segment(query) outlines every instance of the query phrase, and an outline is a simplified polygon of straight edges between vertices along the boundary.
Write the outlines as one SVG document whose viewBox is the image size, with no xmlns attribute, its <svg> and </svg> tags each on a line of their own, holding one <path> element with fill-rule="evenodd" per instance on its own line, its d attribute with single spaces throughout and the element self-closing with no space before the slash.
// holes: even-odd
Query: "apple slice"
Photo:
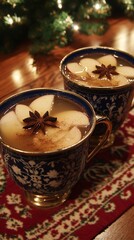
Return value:
<svg viewBox="0 0 134 240">
<path fill-rule="evenodd" d="M 20 135 L 24 134 L 25 130 L 23 128 L 23 124 L 21 123 L 20 122 L 17 117 L 14 111 L 11 111 L 9 112 L 2 117 L 0 121 L 0 131 L 3 139 L 7 139 L 6 143 L 10 142 L 9 143 L 11 142 L 11 144 L 13 140 L 16 136 L 22 134 Z"/>
<path fill-rule="evenodd" d="M 117 66 L 117 62 L 116 58 L 112 55 L 108 54 L 110 55 L 106 55 L 101 57 L 97 59 L 100 63 L 105 65 L 106 66 L 110 65 L 111 64 L 113 66 Z"/>
<path fill-rule="evenodd" d="M 87 74 L 84 67 L 79 64 L 76 62 L 71 62 L 73 63 L 68 63 L 67 65 L 67 69 L 74 74 L 81 76 L 86 76 Z"/>
<path fill-rule="evenodd" d="M 55 142 L 56 142 L 62 138 L 66 135 L 69 129 L 69 125 L 66 125 L 66 128 L 63 124 L 63 127 L 61 123 L 61 127 L 56 128 L 50 127 L 46 127 L 46 133 L 45 137 L 48 139 L 50 139 L 50 141 Z"/>
<path fill-rule="evenodd" d="M 29 118 L 29 111 L 32 111 L 31 108 L 26 105 L 22 104 L 17 104 L 15 108 L 15 112 L 17 117 L 19 121 L 23 123 L 23 119 L 27 118 L 28 116 Z"/>
<path fill-rule="evenodd" d="M 79 142 L 82 136 L 80 130 L 78 128 L 74 126 L 75 127 L 73 127 L 69 130 L 65 136 L 58 141 L 57 142 L 57 149 L 65 148 L 69 146 L 73 145 L 78 142 Z"/>
<path fill-rule="evenodd" d="M 117 75 L 112 77 L 112 81 L 114 86 L 121 86 L 129 83 L 128 79 L 122 75 L 118 74 L 120 75 Z M 114 85 L 114 83 L 115 83 L 115 84 Z"/>
<path fill-rule="evenodd" d="M 134 68 L 129 66 L 121 66 L 117 67 L 116 71 L 120 74 L 121 74 L 126 77 L 130 78 L 134 78 Z"/>
<path fill-rule="evenodd" d="M 46 147 L 46 149 L 51 149 L 51 147 L 53 151 L 53 148 L 56 149 L 57 141 L 58 141 L 63 138 L 67 134 L 69 130 L 65 129 L 67 130 L 58 129 L 60 128 L 55 128 L 47 127 L 46 132 L 46 134 L 44 134 L 41 132 L 39 132 L 37 136 L 36 134 L 33 139 L 33 141 L 36 146 L 37 147 L 41 150 L 42 149 L 43 151 Z"/>
<path fill-rule="evenodd" d="M 86 70 L 89 74 L 93 74 L 92 71 L 96 70 L 96 65 L 99 66 L 100 66 L 100 64 L 97 60 L 90 58 L 84 58 L 80 60 L 80 65 L 81 65 L 86 68 Z"/>
<path fill-rule="evenodd" d="M 58 122 L 61 122 L 71 126 L 83 126 L 87 125 L 85 126 L 89 125 L 89 120 L 85 113 L 79 112 L 81 111 L 73 110 L 70 110 L 63 112 L 56 114 L 56 115 Z"/>
<path fill-rule="evenodd" d="M 52 108 L 54 101 L 54 95 L 44 95 L 46 96 L 42 96 L 40 97 L 35 99 L 29 106 L 34 112 L 35 110 L 39 112 L 42 117 L 46 111 L 50 112 L 52 109 Z"/>
<path fill-rule="evenodd" d="M 69 130 L 55 130 L 53 128 L 53 134 L 56 131 L 56 135 L 55 135 L 52 136 L 48 134 L 44 135 L 41 131 L 38 136 L 35 135 L 33 139 L 33 143 L 36 147 L 38 151 L 54 151 L 56 150 L 65 148 L 69 146 L 73 145 L 79 141 L 81 141 L 80 140 L 82 136 L 80 131 L 77 127 L 73 127 Z"/>
</svg>

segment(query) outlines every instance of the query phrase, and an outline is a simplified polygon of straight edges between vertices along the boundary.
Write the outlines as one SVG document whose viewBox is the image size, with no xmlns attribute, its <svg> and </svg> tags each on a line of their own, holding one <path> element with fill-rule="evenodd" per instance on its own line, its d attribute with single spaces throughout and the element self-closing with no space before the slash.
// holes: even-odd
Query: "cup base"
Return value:
<svg viewBox="0 0 134 240">
<path fill-rule="evenodd" d="M 34 205 L 35 206 L 46 208 L 49 208 L 54 207 L 60 205 L 67 200 L 68 197 L 70 193 L 70 191 L 60 194 L 54 194 L 51 196 L 43 195 L 39 195 L 31 193 L 26 191 L 25 193 L 26 197 L 26 198 L 30 204 Z"/>
</svg>

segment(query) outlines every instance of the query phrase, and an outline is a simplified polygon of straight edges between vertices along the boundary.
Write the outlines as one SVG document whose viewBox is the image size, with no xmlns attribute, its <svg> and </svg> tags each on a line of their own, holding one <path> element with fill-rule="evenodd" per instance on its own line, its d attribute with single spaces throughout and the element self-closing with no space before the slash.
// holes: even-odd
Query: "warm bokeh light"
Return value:
<svg viewBox="0 0 134 240">
<path fill-rule="evenodd" d="M 12 79 L 16 87 L 21 87 L 23 82 L 23 77 L 21 72 L 18 68 L 17 70 L 14 70 L 11 75 L 12 77 Z"/>
<path fill-rule="evenodd" d="M 16 15 L 12 16 L 8 14 L 8 15 L 4 17 L 5 23 L 8 25 L 13 25 L 15 23 L 20 23 L 21 22 L 21 18 Z"/>
<path fill-rule="evenodd" d="M 123 26 L 120 30 L 116 35 L 115 37 L 114 46 L 112 47 L 125 51 L 130 51 L 128 52 L 132 53 L 132 48 L 134 52 L 134 30 L 131 30 L 131 31 L 126 28 L 128 27 Z M 129 42 L 130 49 L 128 49 L 128 44 Z M 118 40 L 121 39 L 121 41 Z"/>
<path fill-rule="evenodd" d="M 57 0 L 57 4 L 59 9 L 62 9 L 62 0 Z"/>
<path fill-rule="evenodd" d="M 34 62 L 33 58 L 29 57 L 27 60 L 26 65 L 28 69 L 28 70 L 36 75 L 37 73 L 37 67 L 32 63 Z"/>
<path fill-rule="evenodd" d="M 72 26 L 74 31 L 79 31 L 79 25 L 77 24 L 73 24 Z"/>
<path fill-rule="evenodd" d="M 97 3 L 95 5 L 94 3 L 94 7 L 97 11 L 98 10 L 102 7 L 101 4 Z"/>
</svg>

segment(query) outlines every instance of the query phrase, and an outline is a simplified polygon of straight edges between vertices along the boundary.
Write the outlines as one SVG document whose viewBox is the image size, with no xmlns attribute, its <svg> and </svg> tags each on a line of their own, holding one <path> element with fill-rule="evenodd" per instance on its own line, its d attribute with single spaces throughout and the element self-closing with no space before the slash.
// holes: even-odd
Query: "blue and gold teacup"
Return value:
<svg viewBox="0 0 134 240">
<path fill-rule="evenodd" d="M 66 200 L 70 193 L 72 188 L 78 181 L 85 167 L 87 161 L 89 161 L 101 148 L 101 147 L 106 141 L 111 131 L 111 125 L 108 119 L 105 117 L 96 116 L 95 112 L 89 102 L 77 94 L 66 91 L 50 89 L 45 89 L 35 89 L 22 92 L 12 96 L 5 100 L 0 104 L 0 117 L 2 117 L 4 113 L 23 100 L 27 99 L 29 100 L 44 95 L 52 94 L 55 96 L 60 96 L 61 100 L 62 97 L 74 102 L 82 108 L 86 114 L 89 119 L 90 127 L 85 136 L 79 141 L 71 146 L 60 149 L 53 151 L 48 151 L 32 152 L 20 150 L 10 146 L 1 138 L 1 145 L 2 155 L 6 166 L 10 174 L 15 181 L 24 191 L 29 202 L 36 206 L 49 207 L 58 205 L 62 203 Z M 96 126 L 101 125 L 99 124 L 105 125 L 106 129 L 105 133 L 103 135 L 103 139 L 97 143 L 94 149 L 90 152 L 90 139 L 92 138 L 92 134 Z"/>
<path fill-rule="evenodd" d="M 103 116 L 107 116 L 112 124 L 112 132 L 109 139 L 105 145 L 107 147 L 113 144 L 116 132 L 126 118 L 128 113 L 131 108 L 134 95 L 134 74 L 132 80 L 128 83 L 122 85 L 116 86 L 102 86 L 104 87 L 86 85 L 81 82 L 77 81 L 79 78 L 79 76 L 71 78 L 70 77 L 67 71 L 67 65 L 71 62 L 75 62 L 78 58 L 82 59 L 83 57 L 88 58 L 94 58 L 95 55 L 102 56 L 111 55 L 123 60 L 124 61 L 133 68 L 134 68 L 134 57 L 126 52 L 107 47 L 103 47 L 97 46 L 99 47 L 89 47 L 81 48 L 71 52 L 62 59 L 60 65 L 60 70 L 64 80 L 64 85 L 65 89 L 76 93 L 82 96 L 91 103 L 96 113 L 97 114 Z M 100 136 L 101 138 L 101 132 L 98 128 L 94 137 L 94 142 Z M 130 68 L 126 68 L 128 72 Z"/>
</svg>

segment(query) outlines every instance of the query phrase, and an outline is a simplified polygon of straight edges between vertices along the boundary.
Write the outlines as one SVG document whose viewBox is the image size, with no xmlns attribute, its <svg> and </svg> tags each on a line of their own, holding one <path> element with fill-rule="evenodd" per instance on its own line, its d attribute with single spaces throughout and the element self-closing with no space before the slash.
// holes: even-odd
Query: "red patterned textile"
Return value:
<svg viewBox="0 0 134 240">
<path fill-rule="evenodd" d="M 0 158 L 0 239 L 9 240 L 32 240 L 36 239 L 40 240 L 44 239 L 45 240 L 90 240 L 92 239 L 114 221 L 130 207 L 134 204 L 134 110 L 130 112 L 128 117 L 118 132 L 115 143 L 111 148 L 101 152 L 89 163 L 79 181 L 72 191 L 72 193 L 67 201 L 61 206 L 50 209 L 39 208 L 30 206 L 26 200 L 23 191 L 12 181 L 5 168 L 2 158 Z"/>
</svg>

